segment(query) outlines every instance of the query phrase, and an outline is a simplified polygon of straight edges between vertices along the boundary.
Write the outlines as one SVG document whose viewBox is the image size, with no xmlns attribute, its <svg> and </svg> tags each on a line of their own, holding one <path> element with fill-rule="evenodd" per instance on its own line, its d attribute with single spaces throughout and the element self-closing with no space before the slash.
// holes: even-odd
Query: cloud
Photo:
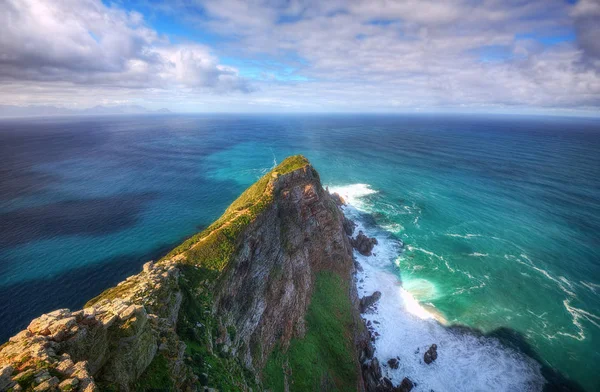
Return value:
<svg viewBox="0 0 600 392">
<path fill-rule="evenodd" d="M 471 1 L 467 0 L 444 1 L 424 0 L 393 1 L 389 0 L 357 0 L 342 2 L 290 1 L 208 1 L 197 1 L 210 19 L 198 22 L 202 28 L 224 31 L 239 38 L 231 47 L 230 51 L 242 51 L 259 56 L 264 53 L 285 58 L 287 53 L 294 53 L 288 63 L 297 68 L 309 80 L 313 90 L 337 97 L 329 101 L 341 106 L 365 108 L 356 101 L 368 91 L 372 91 L 366 102 L 389 108 L 419 106 L 434 107 L 499 105 L 548 108 L 573 107 L 597 108 L 600 104 L 600 79 L 597 63 L 586 67 L 581 64 L 582 57 L 599 54 L 598 41 L 600 22 L 598 0 L 582 0 L 573 7 L 566 2 L 555 0 L 512 1 L 496 0 Z M 550 45 L 535 37 L 567 35 L 573 29 L 577 29 L 577 42 L 565 41 Z M 486 48 L 500 48 L 499 54 L 492 59 L 484 55 Z M 356 87 L 362 94 L 353 94 Z"/>
<path fill-rule="evenodd" d="M 595 67 L 599 67 L 600 57 L 600 0 L 580 0 L 574 7 L 570 13 L 574 20 L 574 24 L 577 32 L 578 42 L 579 46 L 583 51 L 586 57 L 595 63 Z"/>
<path fill-rule="evenodd" d="M 600 110 L 600 0 L 580 0 L 574 5 L 561 0 L 419 0 L 394 1 L 388 0 L 182 0 L 168 4 L 151 0 L 126 5 L 170 17 L 192 31 L 217 37 L 211 45 L 176 40 L 150 28 L 144 15 L 90 0 L 35 1 L 31 0 L 5 0 L 0 20 L 5 27 L 0 36 L 0 97 L 30 103 L 93 102 L 97 95 L 111 101 L 137 101 L 187 110 L 271 110 L 392 111 L 457 108 L 479 110 L 505 108 L 569 109 Z"/>
<path fill-rule="evenodd" d="M 219 91 L 250 90 L 248 82 L 239 77 L 235 68 L 221 66 L 209 48 L 194 44 L 172 45 L 167 38 L 146 26 L 143 15 L 134 11 L 128 12 L 118 8 L 108 7 L 99 1 L 78 0 L 45 1 L 39 0 L 5 0 L 0 13 L 0 24 L 4 27 L 0 39 L 0 80 L 7 82 L 19 81 L 72 83 L 77 85 L 106 86 L 140 89 L 181 87 Z"/>
</svg>

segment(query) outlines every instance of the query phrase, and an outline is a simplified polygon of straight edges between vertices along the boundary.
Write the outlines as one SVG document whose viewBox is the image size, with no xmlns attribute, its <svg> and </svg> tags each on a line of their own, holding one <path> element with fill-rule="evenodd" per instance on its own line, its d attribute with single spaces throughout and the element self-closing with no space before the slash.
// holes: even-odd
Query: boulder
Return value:
<svg viewBox="0 0 600 392">
<path fill-rule="evenodd" d="M 430 364 L 437 359 L 437 346 L 436 344 L 432 344 L 429 349 L 425 352 L 424 356 L 424 360 L 426 364 Z"/>
<path fill-rule="evenodd" d="M 375 357 L 368 363 L 363 364 L 363 378 L 365 385 L 365 390 L 368 392 L 373 392 L 378 391 L 381 384 L 381 379 L 382 375 L 380 366 L 377 358 Z"/>
<path fill-rule="evenodd" d="M 336 205 L 341 206 L 346 204 L 346 203 L 343 197 L 337 193 L 335 193 L 335 192 L 331 194 L 331 198 L 335 201 Z"/>
<path fill-rule="evenodd" d="M 0 390 L 3 390 L 8 389 L 9 385 L 12 383 L 11 377 L 14 371 L 14 367 L 9 365 L 8 365 L 1 368 L 0 369 Z"/>
<path fill-rule="evenodd" d="M 369 238 L 360 230 L 356 238 L 350 240 L 352 246 L 360 253 L 365 256 L 370 256 L 374 247 L 378 242 L 376 238 Z"/>
<path fill-rule="evenodd" d="M 413 389 L 414 385 L 412 381 L 409 378 L 405 377 L 402 381 L 401 383 L 396 389 L 397 392 L 409 392 Z"/>
<path fill-rule="evenodd" d="M 370 307 L 376 303 L 381 297 L 381 292 L 377 291 L 375 291 L 372 295 L 366 296 L 360 299 L 360 309 L 361 313 L 365 313 L 368 309 Z"/>
<path fill-rule="evenodd" d="M 392 358 L 387 361 L 387 362 L 390 367 L 390 368 L 394 369 L 398 369 L 399 365 L 399 362 L 397 358 Z"/>
</svg>

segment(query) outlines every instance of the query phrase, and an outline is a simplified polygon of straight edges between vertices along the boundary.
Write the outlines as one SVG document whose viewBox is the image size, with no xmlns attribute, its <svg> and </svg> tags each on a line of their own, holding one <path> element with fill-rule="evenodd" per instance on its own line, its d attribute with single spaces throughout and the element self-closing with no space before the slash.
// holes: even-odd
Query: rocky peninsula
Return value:
<svg viewBox="0 0 600 392">
<path fill-rule="evenodd" d="M 353 247 L 362 254 L 370 255 L 377 241 L 360 233 L 353 239 L 354 225 L 342 212 L 343 199 L 323 188 L 318 173 L 303 156 L 293 156 L 285 160 L 248 189 L 207 229 L 187 240 L 159 261 L 145 263 L 142 271 L 90 300 L 82 310 L 60 309 L 34 319 L 29 326 L 0 347 L 0 391 L 325 391 L 410 391 L 414 384 L 406 377 L 399 386 L 383 377 L 379 361 L 374 356 L 371 333 L 360 314 L 375 306 L 381 294 L 377 292 L 359 300 L 354 282 L 355 269 L 359 267 L 353 259 Z M 426 354 L 432 362 L 437 355 L 434 348 Z M 397 359 L 391 358 L 386 366 L 397 366 Z"/>
</svg>

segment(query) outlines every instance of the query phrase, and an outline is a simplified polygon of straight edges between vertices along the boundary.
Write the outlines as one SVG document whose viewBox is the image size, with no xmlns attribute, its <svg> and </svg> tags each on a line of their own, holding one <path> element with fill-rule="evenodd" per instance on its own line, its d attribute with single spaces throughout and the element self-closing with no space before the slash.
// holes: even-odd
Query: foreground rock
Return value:
<svg viewBox="0 0 600 392">
<path fill-rule="evenodd" d="M 360 313 L 364 313 L 377 302 L 378 302 L 381 297 L 381 292 L 377 291 L 376 291 L 372 294 L 361 298 L 360 303 Z"/>
<path fill-rule="evenodd" d="M 394 369 L 398 369 L 399 365 L 399 360 L 396 358 L 392 358 L 387 361 L 389 362 L 387 362 L 390 367 L 390 368 Z"/>
<path fill-rule="evenodd" d="M 429 349 L 425 352 L 424 356 L 424 360 L 426 364 L 430 364 L 437 359 L 437 346 L 436 344 L 432 344 Z"/>
<path fill-rule="evenodd" d="M 414 385 L 412 381 L 409 379 L 405 377 L 402 381 L 398 388 L 397 388 L 396 392 L 409 392 L 413 389 Z"/>
<path fill-rule="evenodd" d="M 182 343 L 178 341 L 174 331 L 175 322 L 181 301 L 180 293 L 172 288 L 176 286 L 180 271 L 174 266 L 161 265 L 157 266 L 147 263 L 142 274 L 135 275 L 117 286 L 125 290 L 131 288 L 123 298 L 105 299 L 80 311 L 72 312 L 67 309 L 60 309 L 32 320 L 27 329 L 12 337 L 0 352 L 0 366 L 4 366 L 0 376 L 0 390 L 34 387 L 35 391 L 52 390 L 59 386 L 65 390 L 98 391 L 97 383 L 115 385 L 118 389 L 128 391 L 132 383 L 139 377 L 154 358 L 161 340 L 167 343 L 164 349 L 171 356 L 173 364 L 183 361 Z M 180 386 L 196 381 L 192 374 L 182 372 L 173 374 Z"/>
<path fill-rule="evenodd" d="M 394 386 L 390 379 L 383 377 L 378 359 L 374 357 L 372 360 L 363 364 L 363 376 L 365 384 L 365 392 L 409 392 L 413 389 L 414 385 L 411 380 L 405 377 L 398 386 Z"/>
<path fill-rule="evenodd" d="M 371 256 L 374 246 L 378 244 L 377 238 L 370 238 L 365 235 L 362 231 L 359 231 L 358 235 L 353 239 L 351 241 L 352 246 L 360 253 L 365 256 Z"/>
</svg>

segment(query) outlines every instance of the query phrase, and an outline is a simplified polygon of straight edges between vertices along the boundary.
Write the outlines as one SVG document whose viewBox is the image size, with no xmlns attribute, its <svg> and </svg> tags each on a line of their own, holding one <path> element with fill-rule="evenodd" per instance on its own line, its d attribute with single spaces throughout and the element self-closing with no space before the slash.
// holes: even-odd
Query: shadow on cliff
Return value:
<svg viewBox="0 0 600 392">
<path fill-rule="evenodd" d="M 114 286 L 129 276 L 140 272 L 142 264 L 150 260 L 157 260 L 177 245 L 178 243 L 161 245 L 149 253 L 124 255 L 106 259 L 90 265 L 61 273 L 55 276 L 12 284 L 0 288 L 0 342 L 4 342 L 10 337 L 28 326 L 32 319 L 50 311 L 61 308 L 68 308 L 72 310 L 80 309 L 87 301 L 98 295 L 107 288 Z"/>
<path fill-rule="evenodd" d="M 498 339 L 504 345 L 524 354 L 538 362 L 541 367 L 541 373 L 547 382 L 543 390 L 545 392 L 585 392 L 585 390 L 581 385 L 565 376 L 557 370 L 549 366 L 537 352 L 526 340 L 524 336 L 519 332 L 509 327 L 500 327 L 488 333 L 485 333 L 478 329 L 465 326 L 450 326 L 446 328 L 457 333 L 465 333 Z"/>
</svg>

